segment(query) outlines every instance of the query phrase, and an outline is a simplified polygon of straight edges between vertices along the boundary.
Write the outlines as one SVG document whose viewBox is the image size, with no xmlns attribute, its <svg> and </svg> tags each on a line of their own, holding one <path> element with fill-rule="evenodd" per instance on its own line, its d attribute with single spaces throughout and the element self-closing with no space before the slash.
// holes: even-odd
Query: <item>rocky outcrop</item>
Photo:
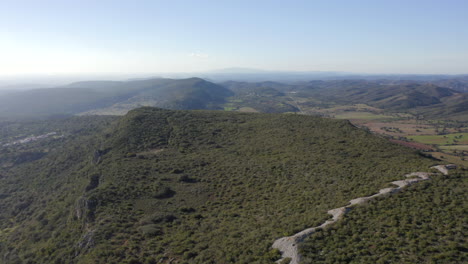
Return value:
<svg viewBox="0 0 468 264">
<path fill-rule="evenodd" d="M 85 196 L 81 196 L 76 202 L 75 207 L 75 215 L 76 219 L 81 220 L 85 222 L 90 222 L 94 221 L 95 211 L 98 204 L 98 200 L 97 199 L 92 197 L 90 198 Z"/>
<path fill-rule="evenodd" d="M 449 174 L 449 170 L 454 169 L 458 168 L 457 167 L 457 166 L 453 164 L 449 164 L 447 165 L 439 165 L 431 167 L 431 168 L 436 169 L 442 173 L 442 174 L 447 175 Z"/>
<path fill-rule="evenodd" d="M 91 230 L 87 232 L 86 232 L 78 242 L 76 245 L 75 253 L 75 257 L 91 248 L 93 248 L 95 245 L 95 239 L 94 239 L 96 231 L 95 230 Z"/>
<path fill-rule="evenodd" d="M 91 175 L 89 184 L 86 186 L 85 191 L 87 192 L 92 190 L 98 187 L 100 182 L 100 175 L 98 174 L 94 174 L 92 175 Z"/>
</svg>

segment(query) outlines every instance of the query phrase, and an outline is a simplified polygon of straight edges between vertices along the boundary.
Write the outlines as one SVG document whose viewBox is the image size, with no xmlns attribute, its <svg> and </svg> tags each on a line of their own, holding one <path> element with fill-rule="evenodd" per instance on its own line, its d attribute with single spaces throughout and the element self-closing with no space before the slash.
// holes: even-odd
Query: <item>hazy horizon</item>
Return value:
<svg viewBox="0 0 468 264">
<path fill-rule="evenodd" d="M 254 1 L 109 1 L 7 0 L 0 4 L 0 77 L 6 78 L 23 75 L 116 75 L 120 74 L 135 75 L 186 73 L 196 73 L 228 68 L 250 68 L 270 71 L 307 72 L 315 71 L 363 74 L 468 74 L 468 18 L 465 14 L 468 3 L 460 0 L 437 1 L 429 0 L 401 1 L 373 1 L 369 0 L 353 1 Z"/>
<path fill-rule="evenodd" d="M 434 79 L 439 79 L 455 77 L 466 77 L 468 74 L 415 74 L 369 73 L 347 72 L 317 71 L 271 71 L 260 69 L 240 68 L 235 67 L 202 72 L 173 72 L 139 73 L 97 73 L 61 74 L 23 74 L 4 76 L 0 76 L 0 90 L 5 89 L 14 90 L 56 87 L 82 81 L 126 81 L 136 79 L 167 78 L 180 79 L 196 77 L 205 79 L 216 82 L 221 82 L 230 80 L 235 81 L 252 81 L 250 82 L 263 81 L 292 82 L 299 81 L 325 80 L 342 79 L 387 79 L 398 78 L 415 81 L 422 78 L 429 77 L 434 77 Z"/>
</svg>

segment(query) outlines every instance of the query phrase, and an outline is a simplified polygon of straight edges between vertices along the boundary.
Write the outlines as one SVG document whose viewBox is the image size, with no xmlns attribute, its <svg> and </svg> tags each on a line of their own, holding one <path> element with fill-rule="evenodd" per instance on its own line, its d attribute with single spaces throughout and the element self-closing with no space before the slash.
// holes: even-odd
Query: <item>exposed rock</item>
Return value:
<svg viewBox="0 0 468 264">
<path fill-rule="evenodd" d="M 447 175 L 449 174 L 449 170 L 455 169 L 458 167 L 454 164 L 450 164 L 446 165 L 439 165 L 431 167 L 432 168 L 439 170 L 442 174 Z"/>
<path fill-rule="evenodd" d="M 82 196 L 76 201 L 75 208 L 75 215 L 78 220 L 84 220 L 85 222 L 89 222 L 94 221 L 94 214 L 98 203 L 97 199 L 93 198 L 88 198 L 84 196 Z"/>
<path fill-rule="evenodd" d="M 95 236 L 96 230 L 91 230 L 87 232 L 87 233 L 83 235 L 81 239 L 76 245 L 75 256 L 77 256 L 82 253 L 95 246 L 95 242 L 94 238 Z"/>
<path fill-rule="evenodd" d="M 98 187 L 100 182 L 100 175 L 96 174 L 95 174 L 90 177 L 90 181 L 88 185 L 86 186 L 85 191 L 87 192 L 94 189 Z"/>
</svg>

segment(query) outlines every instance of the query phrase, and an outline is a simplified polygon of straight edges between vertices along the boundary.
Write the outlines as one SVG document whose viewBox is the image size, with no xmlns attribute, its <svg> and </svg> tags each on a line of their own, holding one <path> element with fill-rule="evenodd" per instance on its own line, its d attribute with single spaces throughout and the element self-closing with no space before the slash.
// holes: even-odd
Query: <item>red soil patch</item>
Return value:
<svg viewBox="0 0 468 264">
<path fill-rule="evenodd" d="M 431 147 L 427 145 L 421 143 L 409 142 L 404 141 L 400 140 L 390 139 L 391 142 L 408 147 L 420 150 L 431 151 L 435 150 Z"/>
</svg>

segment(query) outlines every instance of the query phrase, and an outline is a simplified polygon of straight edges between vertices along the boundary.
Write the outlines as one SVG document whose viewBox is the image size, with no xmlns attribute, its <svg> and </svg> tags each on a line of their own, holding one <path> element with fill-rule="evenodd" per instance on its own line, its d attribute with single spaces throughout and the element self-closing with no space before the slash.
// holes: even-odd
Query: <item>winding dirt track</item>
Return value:
<svg viewBox="0 0 468 264">
<path fill-rule="evenodd" d="M 381 189 L 378 193 L 371 196 L 357 198 L 350 200 L 348 205 L 346 206 L 329 210 L 328 214 L 332 215 L 332 219 L 326 221 L 322 224 L 318 226 L 309 228 L 291 236 L 287 237 L 283 237 L 275 241 L 272 247 L 280 250 L 282 254 L 282 258 L 276 262 L 280 263 L 284 258 L 291 258 L 290 264 L 298 264 L 301 259 L 298 249 L 298 244 L 302 242 L 306 238 L 314 233 L 318 229 L 323 228 L 336 222 L 354 206 L 365 202 L 386 194 L 391 194 L 397 192 L 401 189 L 414 183 L 425 180 L 428 180 L 433 173 L 423 172 L 416 172 L 405 175 L 405 179 L 391 182 L 392 184 L 398 186 L 393 188 L 387 188 Z M 431 167 L 438 170 L 444 175 L 448 175 L 448 171 L 445 165 L 438 165 L 438 166 Z"/>
</svg>

